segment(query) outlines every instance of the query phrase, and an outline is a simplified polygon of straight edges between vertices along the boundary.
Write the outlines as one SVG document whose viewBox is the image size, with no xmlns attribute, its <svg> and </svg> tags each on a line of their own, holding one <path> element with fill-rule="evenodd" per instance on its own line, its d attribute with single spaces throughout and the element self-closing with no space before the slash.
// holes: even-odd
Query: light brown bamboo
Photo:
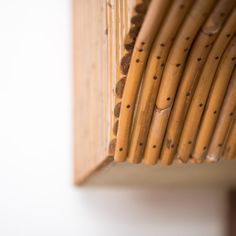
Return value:
<svg viewBox="0 0 236 236">
<path fill-rule="evenodd" d="M 226 160 L 232 160 L 236 158 L 236 115 L 234 118 L 234 121 L 232 125 L 231 130 L 227 139 L 227 141 L 224 148 L 223 157 Z"/>
<path fill-rule="evenodd" d="M 159 28 L 164 18 L 166 13 L 169 6 L 170 0 L 162 1 L 164 0 L 152 0 L 147 12 L 141 29 L 138 35 L 133 52 L 125 87 L 121 107 L 120 118 L 118 131 L 117 138 L 117 143 L 115 153 L 115 161 L 124 161 L 127 157 L 131 127 L 132 123 L 133 115 L 135 108 L 136 100 L 142 75 L 144 70 L 151 46 Z"/>
<path fill-rule="evenodd" d="M 205 65 L 201 75 L 196 89 L 189 109 L 187 115 L 184 125 L 177 151 L 178 157 L 184 162 L 188 161 L 195 143 L 196 136 L 198 131 L 201 119 L 210 89 L 215 75 L 217 70 L 220 70 L 224 68 L 224 62 L 229 55 L 230 54 L 230 50 L 234 48 L 234 44 L 236 39 L 236 36 L 232 39 L 227 48 L 220 63 L 219 64 L 219 60 L 222 54 L 224 49 L 224 45 L 227 41 L 227 37 L 224 37 L 223 43 L 220 36 L 214 45 L 212 50 Z"/>
<path fill-rule="evenodd" d="M 204 22 L 213 6 L 214 6 L 215 1 L 209 1 L 199 0 L 194 4 L 178 34 L 170 51 L 164 71 L 156 101 L 156 111 L 158 111 L 153 117 L 151 122 L 151 126 L 149 131 L 147 144 L 151 144 L 146 146 L 144 154 L 144 162 L 148 164 L 155 164 L 160 153 L 165 132 L 169 115 L 170 109 L 178 84 L 187 56 L 185 49 L 190 47 L 199 29 Z M 157 139 L 155 137 L 156 127 L 160 127 L 158 131 L 159 135 Z M 158 123 L 162 123 L 161 127 Z M 153 150 L 149 150 L 151 147 Z"/>
<path fill-rule="evenodd" d="M 187 56 L 186 52 L 184 50 L 191 47 L 192 43 L 200 28 L 206 19 L 217 0 L 198 0 L 195 4 L 189 14 L 188 18 L 186 18 L 185 22 L 178 35 L 174 42 L 174 44 L 171 50 L 163 73 L 163 77 L 161 83 L 156 103 L 159 109 L 165 109 L 171 106 L 173 102 L 175 94 L 185 63 Z"/>
<path fill-rule="evenodd" d="M 229 85 L 228 88 L 220 114 L 215 131 L 212 138 L 207 155 L 207 161 L 211 162 L 215 162 L 219 160 L 222 153 L 225 142 L 227 138 L 227 135 L 229 131 L 229 129 L 234 119 L 234 115 L 236 111 L 236 73 L 234 73 Z M 236 58 L 236 57 L 234 57 L 234 62 Z M 236 138 L 235 136 L 234 139 Z"/>
<path fill-rule="evenodd" d="M 130 62 L 132 54 L 133 48 L 134 43 L 138 33 L 140 25 L 145 15 L 145 11 L 149 3 L 148 0 L 143 1 L 141 0 L 137 0 L 134 2 L 130 0 L 109 0 L 107 7 L 110 14 L 108 14 L 107 19 L 110 23 L 107 28 L 107 33 L 110 39 L 108 43 L 110 50 L 109 57 L 110 55 L 108 70 L 110 70 L 110 78 L 112 81 L 110 91 L 115 91 L 115 96 L 111 96 L 111 101 L 112 109 L 114 106 L 114 113 L 110 115 L 112 115 L 110 124 L 113 124 L 110 137 L 111 142 L 108 154 L 110 156 L 114 156 L 115 148 L 114 147 L 119 122 L 118 119 L 119 118 L 121 101 L 126 80 L 126 76 L 128 72 Z M 128 33 L 128 26 L 130 25 L 130 30 Z M 130 39 L 127 45 L 127 38 Z M 132 4 L 132 9 L 128 8 Z M 132 31 L 135 27 L 136 32 Z M 131 33 L 133 35 L 131 38 Z M 112 150 L 114 152 L 109 152 Z"/>
<path fill-rule="evenodd" d="M 194 149 L 192 155 L 193 160 L 198 163 L 203 161 L 207 152 L 209 143 L 210 143 L 216 124 L 217 120 L 224 98 L 227 88 L 235 66 L 235 61 L 231 59 L 236 56 L 236 44 L 230 48 L 230 51 L 225 60 L 221 62 L 221 66 L 217 72 L 209 95 L 205 111 L 204 112 L 201 123 L 198 133 Z"/>
<path fill-rule="evenodd" d="M 193 46 L 188 57 L 187 63 L 185 68 L 183 74 L 181 81 L 174 103 L 167 128 L 163 145 L 161 153 L 161 163 L 167 165 L 171 164 L 174 159 L 176 152 L 179 139 L 184 122 L 185 117 L 195 89 L 197 83 L 203 67 L 207 59 L 207 57 L 212 47 L 212 46 L 220 32 L 223 37 L 230 32 L 231 32 L 236 20 L 236 8 L 235 10 L 225 24 L 224 23 L 229 15 L 233 6 L 235 6 L 235 1 L 227 0 L 220 0 L 217 4 L 208 18 L 206 22 L 201 29 Z M 221 33 L 221 31 L 224 26 L 224 28 Z"/>
<path fill-rule="evenodd" d="M 174 1 L 156 38 L 151 50 L 143 80 L 143 82 L 139 99 L 139 103 L 137 107 L 137 112 L 135 118 L 135 122 L 133 130 L 128 156 L 131 163 L 139 163 L 142 159 L 150 124 L 155 104 L 156 97 L 161 79 L 164 66 L 163 66 L 166 61 L 169 51 L 174 39 L 176 34 L 191 6 L 193 2 L 192 0 L 178 0 Z"/>
</svg>

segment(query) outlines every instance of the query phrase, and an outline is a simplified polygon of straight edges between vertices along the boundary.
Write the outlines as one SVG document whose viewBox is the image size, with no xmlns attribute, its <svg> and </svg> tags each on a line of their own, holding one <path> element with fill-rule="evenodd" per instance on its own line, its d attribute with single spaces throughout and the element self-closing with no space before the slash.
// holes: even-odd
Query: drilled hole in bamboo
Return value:
<svg viewBox="0 0 236 236">
<path fill-rule="evenodd" d="M 152 78 L 155 80 L 157 80 L 157 76 L 156 75 Z"/>
<path fill-rule="evenodd" d="M 162 58 L 159 56 L 156 57 L 158 60 Z"/>
<path fill-rule="evenodd" d="M 220 15 L 220 17 L 224 17 L 225 15 L 225 13 L 223 11 Z"/>
<path fill-rule="evenodd" d="M 217 56 L 216 55 L 215 60 L 218 60 L 219 58 L 219 56 Z"/>
<path fill-rule="evenodd" d="M 127 105 L 126 108 L 129 109 L 130 107 L 130 105 Z"/>
<path fill-rule="evenodd" d="M 180 67 L 182 65 L 180 64 L 176 64 L 176 67 Z"/>
</svg>

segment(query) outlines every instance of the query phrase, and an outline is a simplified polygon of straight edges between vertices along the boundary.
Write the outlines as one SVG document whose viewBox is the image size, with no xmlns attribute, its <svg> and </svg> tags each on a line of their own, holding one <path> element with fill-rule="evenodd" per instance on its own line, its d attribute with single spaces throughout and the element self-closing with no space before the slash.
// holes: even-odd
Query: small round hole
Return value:
<svg viewBox="0 0 236 236">
<path fill-rule="evenodd" d="M 162 62 L 161 67 L 164 67 L 165 64 L 163 63 Z"/>
<path fill-rule="evenodd" d="M 221 15 L 219 16 L 224 17 L 225 15 L 225 13 L 223 12 L 219 14 Z"/>
<path fill-rule="evenodd" d="M 161 43 L 160 45 L 161 47 L 165 47 L 165 44 Z"/>
<path fill-rule="evenodd" d="M 173 145 L 172 143 L 171 148 L 174 148 L 174 144 Z"/>
<path fill-rule="evenodd" d="M 227 38 L 231 36 L 231 34 L 227 34 L 226 36 Z"/>
<path fill-rule="evenodd" d="M 176 67 L 180 67 L 181 64 L 176 64 Z"/>
<path fill-rule="evenodd" d="M 218 112 L 216 110 L 212 113 L 216 114 Z"/>
<path fill-rule="evenodd" d="M 156 75 L 152 77 L 154 78 L 152 79 L 157 80 L 157 76 Z"/>
<path fill-rule="evenodd" d="M 189 37 L 184 38 L 187 40 L 188 40 L 191 38 Z"/>
<path fill-rule="evenodd" d="M 156 148 L 156 145 L 153 145 L 153 148 Z"/>
<path fill-rule="evenodd" d="M 197 58 L 197 61 L 201 61 L 202 59 L 201 58 Z"/>
<path fill-rule="evenodd" d="M 218 144 L 218 147 L 222 147 L 222 144 Z"/>
<path fill-rule="evenodd" d="M 202 102 L 200 105 L 199 103 L 199 107 L 202 107 L 203 106 Z"/>
<path fill-rule="evenodd" d="M 162 58 L 159 56 L 157 56 L 158 61 L 160 59 Z"/>
<path fill-rule="evenodd" d="M 128 108 L 130 108 L 130 105 L 125 106 Z"/>
<path fill-rule="evenodd" d="M 233 62 L 236 58 L 236 57 L 233 57 L 232 60 Z"/>
<path fill-rule="evenodd" d="M 188 48 L 186 48 L 185 47 L 184 52 L 187 52 L 188 50 Z"/>
<path fill-rule="evenodd" d="M 210 37 L 214 35 L 211 33 L 208 34 L 209 38 Z"/>
<path fill-rule="evenodd" d="M 142 52 L 143 50 L 144 49 L 139 49 L 139 52 Z"/>
<path fill-rule="evenodd" d="M 208 148 L 205 146 L 204 145 L 203 150 L 206 150 Z"/>
<path fill-rule="evenodd" d="M 192 144 L 192 141 L 188 141 L 188 144 Z"/>
<path fill-rule="evenodd" d="M 232 112 L 228 115 L 233 116 L 233 112 Z"/>
<path fill-rule="evenodd" d="M 186 96 L 190 96 L 190 92 L 188 92 L 187 91 Z"/>
<path fill-rule="evenodd" d="M 206 46 L 205 44 L 205 48 L 208 48 L 209 47 L 208 43 Z"/>
<path fill-rule="evenodd" d="M 165 100 L 169 101 L 170 99 L 170 97 L 169 97 Z"/>
<path fill-rule="evenodd" d="M 123 151 L 123 148 L 120 148 L 119 150 L 120 152 Z"/>
<path fill-rule="evenodd" d="M 145 42 L 140 43 L 143 45 L 145 45 Z"/>
<path fill-rule="evenodd" d="M 138 59 L 136 59 L 136 63 L 139 63 L 141 61 Z"/>
<path fill-rule="evenodd" d="M 219 58 L 219 56 L 217 56 L 216 55 L 215 60 L 218 60 Z"/>
<path fill-rule="evenodd" d="M 142 146 L 143 144 L 144 143 L 139 143 L 139 146 Z"/>
</svg>

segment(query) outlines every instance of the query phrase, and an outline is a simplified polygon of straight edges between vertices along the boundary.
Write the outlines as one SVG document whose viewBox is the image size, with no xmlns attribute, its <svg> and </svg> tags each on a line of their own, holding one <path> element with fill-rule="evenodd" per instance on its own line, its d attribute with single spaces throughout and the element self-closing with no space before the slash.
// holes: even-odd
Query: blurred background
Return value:
<svg viewBox="0 0 236 236">
<path fill-rule="evenodd" d="M 0 236 L 87 236 L 99 235 L 103 236 L 140 235 L 220 236 L 227 235 L 227 219 L 229 208 L 227 190 L 218 188 L 178 189 L 174 188 L 162 189 L 115 187 L 87 187 L 77 188 L 73 186 L 72 182 L 72 18 L 71 14 L 72 8 L 71 0 L 0 0 L 0 139 Z"/>
</svg>

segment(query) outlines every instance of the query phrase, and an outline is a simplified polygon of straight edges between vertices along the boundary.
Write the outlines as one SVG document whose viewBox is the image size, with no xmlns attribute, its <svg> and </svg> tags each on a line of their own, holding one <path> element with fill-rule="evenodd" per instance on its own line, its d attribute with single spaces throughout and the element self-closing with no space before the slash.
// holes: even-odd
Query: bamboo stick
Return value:
<svg viewBox="0 0 236 236">
<path fill-rule="evenodd" d="M 226 142 L 223 154 L 223 158 L 226 160 L 232 160 L 236 158 L 236 115 L 234 118 L 233 126 L 232 124 L 231 130 L 227 139 L 227 142 Z"/>
<path fill-rule="evenodd" d="M 229 85 L 228 88 L 226 96 L 224 100 L 223 106 L 221 110 L 217 125 L 211 141 L 207 155 L 207 161 L 211 162 L 215 162 L 219 160 L 222 153 L 223 149 L 229 130 L 231 124 L 234 119 L 234 115 L 236 111 L 236 73 L 234 73 Z M 234 62 L 236 58 L 234 55 Z M 234 139 L 236 138 L 235 136 Z"/>
<path fill-rule="evenodd" d="M 227 0 L 220 0 L 216 5 L 212 12 L 209 16 L 206 22 L 201 29 L 197 37 L 190 52 L 186 66 L 184 70 L 180 85 L 176 96 L 170 117 L 160 157 L 162 164 L 168 165 L 171 164 L 174 159 L 176 152 L 179 139 L 183 125 L 186 113 L 188 108 L 202 69 L 213 44 L 224 25 L 224 23 L 229 15 L 233 6 L 235 5 L 235 1 Z M 225 33 L 229 32 L 234 24 L 235 18 L 231 17 L 232 19 L 227 22 L 225 26 Z"/>
<path fill-rule="evenodd" d="M 131 163 L 138 163 L 142 159 L 151 120 L 155 104 L 156 97 L 161 79 L 164 66 L 163 66 L 166 61 L 169 51 L 174 39 L 176 34 L 191 6 L 193 1 L 187 0 L 178 0 L 174 1 L 156 38 L 151 50 L 143 80 L 139 102 L 137 109 L 130 147 L 128 156 Z"/>
<path fill-rule="evenodd" d="M 179 32 L 170 51 L 164 71 L 156 101 L 156 111 L 158 111 L 153 117 L 148 137 L 147 145 L 145 149 L 144 156 L 144 162 L 148 164 L 155 164 L 160 154 L 161 149 L 164 136 L 171 107 L 173 100 L 184 65 L 187 57 L 186 48 L 190 48 L 191 45 L 199 29 L 204 22 L 213 6 L 216 1 L 207 1 L 201 0 L 196 2 L 191 10 Z M 158 130 L 154 127 L 159 127 L 158 132 L 159 134 L 157 139 L 154 133 Z M 153 150 L 149 150 L 151 147 Z"/>
<path fill-rule="evenodd" d="M 135 105 L 141 79 L 146 63 L 152 43 L 163 20 L 169 6 L 170 0 L 162 1 L 164 0 L 152 0 L 147 12 L 141 29 L 138 35 L 135 45 L 130 65 L 123 96 L 121 107 L 120 117 L 115 154 L 115 161 L 124 161 L 127 157 L 131 127 L 132 123 L 133 115 L 135 109 Z"/>
<path fill-rule="evenodd" d="M 199 131 L 197 137 L 194 149 L 192 155 L 193 160 L 198 163 L 203 161 L 207 152 L 208 146 L 212 137 L 212 135 L 216 126 L 217 119 L 222 105 L 227 88 L 235 66 L 235 61 L 231 59 L 236 56 L 236 45 L 230 48 L 230 51 L 224 61 L 222 61 L 218 71 L 217 71 L 210 93 L 207 103 L 206 108 L 203 115 Z M 236 44 L 236 39 L 235 42 Z"/>
<path fill-rule="evenodd" d="M 224 54 L 220 64 L 219 63 L 219 59 L 220 59 L 226 44 L 228 41 L 226 35 L 221 41 L 221 33 L 220 36 L 215 43 L 202 72 L 196 89 L 189 109 L 187 115 L 184 125 L 177 151 L 178 157 L 184 162 L 188 161 L 190 155 L 194 146 L 195 141 L 206 102 L 213 80 L 217 70 L 218 64 L 219 66 L 218 70 L 221 70 L 225 61 L 229 54 L 232 48 L 233 50 L 236 37 L 233 38 L 229 44 Z M 234 34 L 236 27 L 233 32 L 229 32 Z"/>
</svg>

